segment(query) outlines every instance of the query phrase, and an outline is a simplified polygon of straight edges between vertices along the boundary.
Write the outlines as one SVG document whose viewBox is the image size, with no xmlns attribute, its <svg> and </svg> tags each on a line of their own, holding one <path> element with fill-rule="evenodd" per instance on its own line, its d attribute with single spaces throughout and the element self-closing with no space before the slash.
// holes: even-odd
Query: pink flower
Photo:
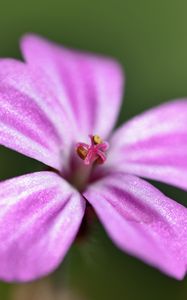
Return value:
<svg viewBox="0 0 187 300">
<path fill-rule="evenodd" d="M 60 264 L 76 236 L 85 212 L 86 203 L 90 203 L 113 242 L 121 249 L 156 267 L 170 276 L 180 279 L 185 275 L 187 262 L 187 209 L 164 195 L 150 184 L 137 176 L 153 179 L 187 189 L 187 101 L 183 99 L 166 103 L 134 118 L 111 134 L 119 111 L 122 97 L 123 76 L 119 64 L 109 59 L 75 52 L 55 45 L 35 36 L 26 36 L 22 41 L 22 49 L 26 63 L 11 59 L 0 59 L 0 144 L 33 158 L 50 167 L 50 171 L 43 171 L 14 178 L 0 183 L 0 278 L 7 281 L 26 281 L 35 279 L 51 272 Z"/>
</svg>

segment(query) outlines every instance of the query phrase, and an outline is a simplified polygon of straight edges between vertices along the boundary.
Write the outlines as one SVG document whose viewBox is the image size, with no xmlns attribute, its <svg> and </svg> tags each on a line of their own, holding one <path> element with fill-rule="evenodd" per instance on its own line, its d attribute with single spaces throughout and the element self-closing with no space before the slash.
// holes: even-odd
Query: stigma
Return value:
<svg viewBox="0 0 187 300">
<path fill-rule="evenodd" d="M 89 135 L 90 140 L 90 144 L 83 143 L 81 142 L 76 144 L 76 152 L 79 157 L 83 160 L 85 165 L 90 165 L 94 163 L 98 164 L 102 164 L 106 161 L 107 155 L 106 157 L 106 153 L 109 147 L 109 144 L 105 141 L 102 140 L 99 135 Z"/>
</svg>

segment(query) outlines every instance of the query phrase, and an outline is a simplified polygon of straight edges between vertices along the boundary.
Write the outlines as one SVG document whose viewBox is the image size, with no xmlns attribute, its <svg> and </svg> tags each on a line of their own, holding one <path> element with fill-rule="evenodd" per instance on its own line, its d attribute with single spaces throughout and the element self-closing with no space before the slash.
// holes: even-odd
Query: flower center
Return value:
<svg viewBox="0 0 187 300">
<path fill-rule="evenodd" d="M 76 152 L 81 159 L 83 160 L 85 165 L 91 165 L 94 163 L 99 164 L 103 164 L 106 160 L 106 153 L 109 147 L 109 144 L 101 139 L 100 136 L 96 135 L 89 135 L 91 142 L 90 144 L 83 143 L 81 142 L 76 144 Z"/>
<path fill-rule="evenodd" d="M 83 191 L 86 186 L 90 181 L 92 177 L 92 172 L 95 167 L 100 164 L 102 164 L 106 161 L 107 155 L 106 157 L 106 153 L 109 147 L 109 144 L 101 139 L 100 136 L 96 135 L 89 135 L 90 140 L 90 144 L 80 142 L 76 144 L 74 155 L 72 156 L 71 167 L 73 171 L 68 174 L 67 173 L 66 179 L 75 187 L 80 191 Z"/>
</svg>

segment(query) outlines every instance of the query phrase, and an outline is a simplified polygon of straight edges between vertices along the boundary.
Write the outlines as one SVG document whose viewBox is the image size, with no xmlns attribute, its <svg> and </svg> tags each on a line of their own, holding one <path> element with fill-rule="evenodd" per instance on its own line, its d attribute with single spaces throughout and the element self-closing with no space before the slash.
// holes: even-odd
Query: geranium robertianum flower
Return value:
<svg viewBox="0 0 187 300">
<path fill-rule="evenodd" d="M 83 218 L 87 203 L 92 206 L 110 237 L 119 248 L 158 268 L 169 275 L 180 279 L 185 275 L 187 260 L 187 209 L 164 195 L 150 184 L 137 176 L 153 179 L 187 189 L 187 100 L 179 100 L 166 103 L 134 118 L 111 134 L 119 111 L 122 96 L 123 76 L 119 65 L 113 60 L 76 52 L 63 48 L 31 35 L 22 39 L 22 49 L 26 63 L 11 59 L 0 59 L 0 144 L 37 160 L 50 167 L 49 171 L 41 171 L 0 182 L 0 278 L 9 281 L 27 281 L 46 275 L 59 265 L 76 236 Z"/>
</svg>

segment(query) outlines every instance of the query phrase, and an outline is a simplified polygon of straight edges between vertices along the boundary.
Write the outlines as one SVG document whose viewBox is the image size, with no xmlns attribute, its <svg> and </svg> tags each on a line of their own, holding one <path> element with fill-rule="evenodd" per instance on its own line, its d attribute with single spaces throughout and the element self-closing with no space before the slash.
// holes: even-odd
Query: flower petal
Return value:
<svg viewBox="0 0 187 300">
<path fill-rule="evenodd" d="M 111 148 L 110 147 L 111 156 L 109 160 L 112 165 L 127 173 L 129 173 L 175 185 L 183 189 L 187 189 L 187 109 L 187 100 L 179 100 L 164 104 L 156 108 L 150 110 L 134 118 L 120 128 L 115 132 L 110 144 Z"/>
<path fill-rule="evenodd" d="M 123 173 L 114 173 L 88 187 L 84 194 L 86 198 L 94 208 L 109 235 L 116 245 L 123 250 L 138 257 L 144 261 L 156 267 L 171 276 L 180 279 L 185 275 L 187 259 L 187 209 L 181 205 L 170 199 L 165 196 L 155 188 L 143 180 L 131 175 L 127 175 Z"/>
<path fill-rule="evenodd" d="M 85 207 L 85 201 L 67 182 L 54 173 L 50 172 L 38 172 L 8 180 L 0 183 L 0 278 L 7 281 L 27 281 L 35 279 L 45 275 L 52 271 L 59 265 L 73 241 L 77 232 L 83 216 Z"/>
<path fill-rule="evenodd" d="M 120 107 L 122 96 L 123 75 L 120 67 L 115 61 L 108 59 L 77 52 L 60 47 L 34 35 L 26 35 L 22 41 L 22 49 L 26 61 L 32 65 L 36 65 L 44 69 L 54 80 L 58 91 L 63 95 L 62 97 L 63 101 L 66 101 L 66 106 L 71 109 L 71 114 L 76 122 L 79 133 L 85 138 L 88 134 L 97 133 L 104 138 L 109 134 L 115 123 Z"/>
<path fill-rule="evenodd" d="M 53 83 L 45 73 L 39 70 L 34 69 L 19 61 L 8 59 L 4 59 L 0 61 L 0 144 L 22 153 L 23 154 L 38 160 L 50 166 L 58 169 L 62 169 L 62 159 L 64 163 L 71 143 L 73 131 L 72 132 L 73 125 L 70 126 L 66 112 L 56 98 L 55 93 L 53 93 Z"/>
</svg>

